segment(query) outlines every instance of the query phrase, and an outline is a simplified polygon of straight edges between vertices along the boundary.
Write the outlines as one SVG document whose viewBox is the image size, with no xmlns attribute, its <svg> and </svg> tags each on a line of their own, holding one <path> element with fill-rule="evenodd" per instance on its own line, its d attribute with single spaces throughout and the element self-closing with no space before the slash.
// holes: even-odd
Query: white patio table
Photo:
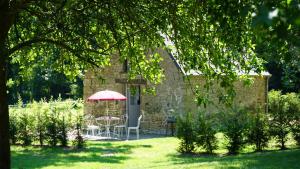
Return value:
<svg viewBox="0 0 300 169">
<path fill-rule="evenodd" d="M 101 116 L 97 118 L 95 118 L 96 121 L 101 124 L 101 122 L 103 122 L 107 124 L 103 126 L 105 126 L 105 133 L 106 137 L 110 137 L 110 127 L 112 126 L 111 123 L 112 121 L 116 121 L 116 122 L 120 120 L 122 118 L 111 116 Z"/>
</svg>

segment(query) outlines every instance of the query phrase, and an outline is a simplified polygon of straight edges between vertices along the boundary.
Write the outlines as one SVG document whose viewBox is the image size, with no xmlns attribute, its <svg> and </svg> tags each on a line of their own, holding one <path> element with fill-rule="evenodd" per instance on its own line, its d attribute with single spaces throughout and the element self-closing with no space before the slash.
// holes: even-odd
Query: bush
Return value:
<svg viewBox="0 0 300 169">
<path fill-rule="evenodd" d="M 56 146 L 58 141 L 57 142 L 58 136 L 58 130 L 57 126 L 58 120 L 58 112 L 56 112 L 55 108 L 52 108 L 50 114 L 49 112 L 46 122 L 47 120 L 46 127 L 46 134 L 48 141 L 48 142 L 50 145 L 51 146 Z"/>
<path fill-rule="evenodd" d="M 10 143 L 15 144 L 20 143 L 24 145 L 29 145 L 33 142 L 37 142 L 41 145 L 44 145 L 46 140 L 50 146 L 55 146 L 59 143 L 63 146 L 67 146 L 68 142 L 67 134 L 69 130 L 73 128 L 75 131 L 76 125 L 76 120 L 79 111 L 82 115 L 82 103 L 80 100 L 76 101 L 63 101 L 59 100 L 55 101 L 52 100 L 48 103 L 43 100 L 39 102 L 35 102 L 25 105 L 24 106 L 20 98 L 18 105 L 14 106 L 10 106 L 10 126 L 9 130 L 10 138 Z"/>
<path fill-rule="evenodd" d="M 195 149 L 195 145 L 194 143 L 196 138 L 194 130 L 194 122 L 191 113 L 186 113 L 185 117 L 179 117 L 177 123 L 177 136 L 180 140 L 180 145 L 178 149 L 179 152 L 184 153 L 190 153 L 194 151 Z"/>
<path fill-rule="evenodd" d="M 258 110 L 253 114 L 249 115 L 250 121 L 248 137 L 248 142 L 255 145 L 255 150 L 258 151 L 262 151 L 263 149 L 263 148 L 267 147 L 269 139 L 270 139 L 269 132 L 269 125 L 267 116 L 263 113 Z"/>
<path fill-rule="evenodd" d="M 285 95 L 285 97 L 287 105 L 286 110 L 289 113 L 287 114 L 291 114 L 292 118 L 292 119 L 290 122 L 291 130 L 293 134 L 293 136 L 298 145 L 300 146 L 300 100 L 299 95 L 298 95 L 295 93 L 289 93 Z"/>
<path fill-rule="evenodd" d="M 20 116 L 19 121 L 19 140 L 22 142 L 20 143 L 26 146 L 29 145 L 33 142 L 34 135 L 33 132 L 33 123 L 34 119 L 33 116 L 26 112 L 26 109 L 24 110 Z"/>
<path fill-rule="evenodd" d="M 17 119 L 18 119 L 15 114 L 16 113 L 12 113 L 10 114 L 9 123 L 9 132 L 10 140 L 11 144 L 16 144 L 18 140 L 17 141 L 18 137 L 17 135 L 18 133 L 18 123 Z"/>
<path fill-rule="evenodd" d="M 293 128 L 292 129 L 293 137 L 299 147 L 300 145 L 300 120 L 298 117 L 298 119 L 294 124 Z"/>
<path fill-rule="evenodd" d="M 33 101 L 31 109 L 33 110 L 35 118 L 35 129 L 33 129 L 37 132 L 35 132 L 37 140 L 42 147 L 44 145 L 44 141 L 46 138 L 46 124 L 47 126 L 46 120 L 46 116 L 45 116 L 49 108 L 50 107 L 46 107 L 46 108 L 41 105 L 43 105 L 46 103 L 42 100 L 40 103 Z"/>
<path fill-rule="evenodd" d="M 246 141 L 247 130 L 249 126 L 248 117 L 247 118 L 248 113 L 246 109 L 236 108 L 238 107 L 234 107 L 227 111 L 220 113 L 221 117 L 222 124 L 221 125 L 221 129 L 223 132 L 225 136 L 228 141 L 227 149 L 229 154 L 237 154 L 241 148 L 245 145 Z"/>
<path fill-rule="evenodd" d="M 61 144 L 61 146 L 66 147 L 68 143 L 68 139 L 67 134 L 68 127 L 65 119 L 65 116 L 62 116 L 62 118 L 58 123 L 58 139 Z"/>
<path fill-rule="evenodd" d="M 204 112 L 199 112 L 198 115 L 198 120 L 196 121 L 196 125 L 195 130 L 196 138 L 195 143 L 196 141 L 197 146 L 202 147 L 206 150 L 206 152 L 211 154 L 217 147 L 217 140 L 215 136 L 215 135 L 217 132 L 213 124 L 213 121 L 216 119 L 207 116 Z"/>
<path fill-rule="evenodd" d="M 268 96 L 269 102 L 270 123 L 270 132 L 273 137 L 275 137 L 276 141 L 280 144 L 280 149 L 286 149 L 286 148 L 285 144 L 288 138 L 287 137 L 291 130 L 290 123 L 292 121 L 293 117 L 290 111 L 288 111 L 288 105 L 286 96 L 282 95 L 280 91 L 276 91 L 272 90 L 274 91 L 270 91 Z"/>
<path fill-rule="evenodd" d="M 85 144 L 85 142 L 81 134 L 83 122 L 83 118 L 82 114 L 78 114 L 76 118 L 76 135 L 74 140 L 73 141 L 73 146 L 77 148 L 78 149 L 84 148 Z"/>
</svg>

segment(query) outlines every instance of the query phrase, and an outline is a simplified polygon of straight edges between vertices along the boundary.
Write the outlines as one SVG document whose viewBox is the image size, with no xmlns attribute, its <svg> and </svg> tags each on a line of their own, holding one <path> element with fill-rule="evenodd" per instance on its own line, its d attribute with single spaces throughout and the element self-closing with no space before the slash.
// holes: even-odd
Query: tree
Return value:
<svg viewBox="0 0 300 169">
<path fill-rule="evenodd" d="M 270 89 L 284 90 L 282 92 L 299 92 L 300 88 L 300 25 L 300 10 L 299 6 L 300 2 L 299 0 L 271 0 L 267 1 L 263 1 L 259 4 L 259 8 L 257 9 L 253 24 L 256 37 L 253 39 L 257 45 L 256 52 L 258 55 L 266 60 L 266 67 L 272 75 L 270 82 Z"/>
<path fill-rule="evenodd" d="M 62 72 L 69 77 L 74 77 L 88 68 L 102 68 L 110 63 L 110 56 L 118 54 L 121 62 L 128 62 L 130 68 L 129 77 L 133 78 L 139 74 L 150 83 L 155 84 L 159 83 L 162 77 L 162 71 L 159 65 L 161 58 L 155 50 L 158 46 L 174 52 L 177 60 L 183 65 L 185 71 L 193 70 L 200 71 L 206 76 L 208 81 L 216 78 L 229 94 L 227 98 L 232 98 L 234 94 L 232 82 L 238 78 L 239 71 L 248 72 L 253 69 L 259 73 L 262 69 L 260 59 L 255 56 L 251 30 L 252 14 L 256 9 L 257 1 L 249 0 L 242 1 L 230 0 L 226 1 L 212 0 L 201 1 L 189 0 L 160 1 L 138 0 L 127 1 L 115 0 L 92 1 L 88 0 L 57 0 L 45 1 L 23 0 L 0 0 L 0 110 L 0 169 L 10 168 L 10 154 L 8 132 L 8 115 L 6 75 L 10 63 L 19 63 L 20 74 L 24 74 L 33 65 L 38 65 L 42 68 Z M 176 50 L 164 45 L 165 39 L 171 39 Z"/>
<path fill-rule="evenodd" d="M 63 99 L 71 98 L 73 99 L 82 98 L 83 92 L 83 81 L 82 76 L 78 77 L 74 79 L 67 78 L 63 73 L 49 69 L 45 69 L 37 63 L 26 69 L 26 74 L 18 74 L 19 70 L 19 65 L 21 64 L 15 63 L 9 63 L 9 68 L 7 76 L 8 78 L 7 86 L 8 88 L 8 104 L 15 104 L 18 100 L 18 96 L 20 95 L 24 102 L 29 102 L 35 100 L 47 99 L 48 101 L 52 97 L 55 99 L 59 97 L 59 96 Z M 51 63 L 49 61 L 49 66 Z"/>
<path fill-rule="evenodd" d="M 286 149 L 286 145 L 285 144 L 288 139 L 288 135 L 291 131 L 291 127 L 290 126 L 293 119 L 293 114 L 294 112 L 289 111 L 289 105 L 288 100 L 289 96 L 281 94 L 281 91 L 277 91 L 271 90 L 268 95 L 270 119 L 270 133 L 276 140 L 280 145 L 280 149 Z"/>
</svg>

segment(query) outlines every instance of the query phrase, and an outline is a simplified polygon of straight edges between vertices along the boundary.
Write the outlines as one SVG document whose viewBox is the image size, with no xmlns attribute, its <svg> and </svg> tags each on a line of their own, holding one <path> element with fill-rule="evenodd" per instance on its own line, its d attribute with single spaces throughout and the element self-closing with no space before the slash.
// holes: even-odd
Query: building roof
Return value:
<svg viewBox="0 0 300 169">
<path fill-rule="evenodd" d="M 168 52 L 170 57 L 174 63 L 177 68 L 186 76 L 200 76 L 204 74 L 200 71 L 194 70 L 185 71 L 184 68 L 183 64 L 180 64 L 178 60 L 174 56 L 178 55 L 177 54 L 177 51 L 174 44 L 167 36 L 162 34 L 165 40 L 164 42 L 166 46 L 171 48 L 171 50 L 172 51 Z M 247 73 L 245 71 L 241 70 L 237 70 L 237 74 L 240 75 L 247 75 L 245 74 L 252 76 L 258 76 L 258 75 L 270 77 L 272 75 L 267 71 L 263 71 L 260 73 L 258 73 L 253 70 Z"/>
<path fill-rule="evenodd" d="M 253 71 L 251 71 L 248 73 L 242 72 L 244 71 L 240 71 L 236 73 L 239 75 L 247 75 L 245 74 L 252 76 L 262 75 L 263 76 L 270 76 L 272 75 L 268 72 L 266 71 L 260 72 L 262 73 L 257 73 Z M 190 76 L 190 75 L 193 76 L 197 76 L 202 75 L 204 74 L 200 71 L 190 70 L 191 71 L 185 72 L 185 75 Z"/>
</svg>

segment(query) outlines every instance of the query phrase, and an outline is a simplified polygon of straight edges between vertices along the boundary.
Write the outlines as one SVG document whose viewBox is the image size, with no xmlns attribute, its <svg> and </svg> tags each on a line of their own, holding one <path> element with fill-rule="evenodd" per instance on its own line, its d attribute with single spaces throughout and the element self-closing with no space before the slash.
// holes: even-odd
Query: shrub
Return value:
<svg viewBox="0 0 300 169">
<path fill-rule="evenodd" d="M 300 100 L 299 95 L 298 95 L 295 93 L 289 93 L 285 95 L 286 102 L 287 104 L 286 111 L 292 116 L 292 120 L 290 122 L 291 130 L 293 134 L 293 136 L 298 145 L 300 146 Z"/>
<path fill-rule="evenodd" d="M 184 153 L 190 153 L 194 151 L 195 149 L 195 144 L 194 144 L 196 137 L 195 138 L 194 126 L 194 122 L 191 113 L 186 113 L 185 117 L 179 117 L 177 123 L 177 136 L 180 140 L 180 144 L 178 150 L 179 152 Z"/>
<path fill-rule="evenodd" d="M 197 120 L 198 119 L 195 124 L 195 130 L 196 138 L 195 143 L 196 141 L 197 146 L 203 147 L 206 151 L 206 152 L 211 154 L 217 147 L 217 140 L 215 136 L 215 135 L 217 132 L 218 131 L 214 128 L 213 121 L 216 119 L 209 117 L 204 112 L 200 112 L 199 111 Z"/>
<path fill-rule="evenodd" d="M 58 125 L 58 140 L 60 141 L 61 145 L 61 146 L 66 147 L 68 143 L 67 130 L 69 129 L 67 129 L 68 127 L 65 119 L 65 115 L 64 117 L 63 115 L 61 120 L 59 120 Z"/>
<path fill-rule="evenodd" d="M 30 145 L 34 141 L 39 142 L 40 145 L 44 145 L 46 140 L 50 146 L 54 146 L 59 143 L 63 146 L 67 146 L 68 142 L 67 132 L 72 128 L 76 129 L 76 117 L 80 111 L 82 115 L 83 106 L 81 100 L 73 101 L 68 100 L 64 101 L 59 100 L 47 102 L 44 100 L 37 102 L 30 103 L 25 106 L 22 102 L 21 98 L 19 98 L 18 105 L 10 106 L 10 114 L 9 118 L 10 124 L 9 132 L 10 136 L 10 142 L 13 144 L 20 143 L 24 145 Z"/>
<path fill-rule="evenodd" d="M 246 141 L 245 136 L 247 135 L 247 131 L 249 124 L 248 120 L 249 120 L 247 116 L 248 112 L 244 109 L 236 107 L 232 107 L 229 111 L 225 111 L 221 113 L 220 114 L 222 119 L 220 120 L 222 121 L 221 128 L 225 136 L 228 141 L 227 149 L 229 154 L 237 154 L 241 148 L 245 145 Z"/>
<path fill-rule="evenodd" d="M 85 146 L 85 142 L 81 134 L 83 122 L 83 116 L 84 115 L 81 114 L 77 115 L 75 124 L 76 126 L 76 135 L 74 140 L 73 141 L 73 146 L 79 149 L 83 148 Z"/>
<path fill-rule="evenodd" d="M 61 146 L 66 147 L 68 144 L 68 138 L 67 134 L 71 125 L 72 114 L 69 113 L 72 112 L 73 106 L 72 108 L 72 104 L 68 104 L 66 105 L 61 102 L 60 96 L 59 98 L 56 102 L 56 109 L 55 109 L 58 113 L 57 126 L 58 134 L 57 138 L 61 145 Z"/>
<path fill-rule="evenodd" d="M 262 112 L 258 110 L 253 114 L 249 115 L 250 122 L 249 129 L 248 137 L 248 141 L 250 144 L 254 144 L 255 146 L 256 151 L 262 151 L 263 149 L 263 148 L 267 147 L 269 139 L 270 139 L 269 133 L 268 120 L 267 115 Z"/>
<path fill-rule="evenodd" d="M 46 124 L 47 126 L 46 119 L 46 114 L 49 108 L 49 107 L 42 106 L 46 104 L 45 103 L 43 100 L 41 102 L 37 102 L 33 101 L 31 109 L 33 110 L 35 118 L 35 132 L 37 140 L 42 147 L 44 145 L 44 141 L 46 138 Z"/>
<path fill-rule="evenodd" d="M 58 126 L 57 128 L 58 122 L 58 112 L 54 109 L 56 108 L 52 107 L 51 108 L 50 114 L 49 112 L 46 122 L 47 120 L 46 127 L 46 134 L 48 141 L 49 145 L 52 146 L 56 146 L 58 141 L 57 142 L 58 136 Z"/>
<path fill-rule="evenodd" d="M 288 110 L 288 105 L 286 96 L 282 95 L 280 91 L 276 91 L 272 90 L 274 91 L 270 91 L 268 96 L 269 102 L 270 123 L 270 132 L 273 137 L 275 137 L 276 141 L 280 144 L 280 149 L 286 149 L 286 148 L 285 144 L 288 138 L 287 137 L 290 131 L 290 123 L 293 117 L 290 111 L 286 111 Z"/>
<path fill-rule="evenodd" d="M 300 145 L 300 118 L 298 118 L 296 122 L 295 121 L 293 128 L 292 126 L 293 137 L 299 147 Z"/>
<path fill-rule="evenodd" d="M 18 139 L 17 133 L 18 135 L 18 122 L 17 118 L 18 119 L 15 113 L 11 113 L 10 115 L 9 122 L 9 132 L 10 140 L 11 144 L 16 144 Z"/>
<path fill-rule="evenodd" d="M 34 119 L 30 114 L 26 112 L 26 109 L 23 109 L 25 110 L 21 113 L 19 123 L 19 139 L 23 145 L 28 146 L 26 145 L 31 145 L 31 144 L 33 141 L 33 136 L 34 138 L 33 131 L 33 123 Z"/>
</svg>

